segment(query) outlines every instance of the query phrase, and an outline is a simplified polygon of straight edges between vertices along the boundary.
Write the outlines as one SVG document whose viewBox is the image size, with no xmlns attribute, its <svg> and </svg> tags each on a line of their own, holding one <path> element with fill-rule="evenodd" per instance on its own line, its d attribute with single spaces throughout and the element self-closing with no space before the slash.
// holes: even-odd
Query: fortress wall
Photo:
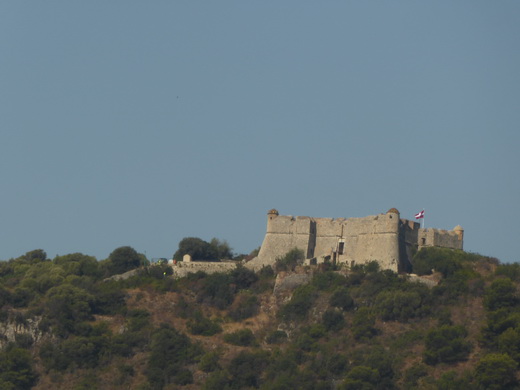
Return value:
<svg viewBox="0 0 520 390">
<path fill-rule="evenodd" d="M 345 262 L 349 265 L 356 264 L 364 264 L 374 260 L 379 262 L 382 269 L 389 269 L 398 272 L 399 268 L 399 245 L 397 233 L 380 233 L 376 234 L 363 234 L 356 236 L 349 237 L 345 245 L 345 254 L 339 258 L 340 262 Z"/>
<path fill-rule="evenodd" d="M 219 272 L 227 272 L 231 271 L 236 268 L 237 264 L 233 262 L 199 262 L 195 261 L 187 262 L 182 262 L 172 265 L 173 273 L 173 278 L 181 278 L 186 276 L 190 273 L 195 273 L 199 271 L 202 271 L 208 274 Z"/>
<path fill-rule="evenodd" d="M 315 218 L 316 230 L 316 235 L 314 252 L 313 256 L 317 257 L 326 255 L 330 255 L 332 250 L 336 250 L 338 244 L 338 240 L 341 236 L 345 237 L 346 227 L 346 219 L 342 218 L 338 219 L 322 218 Z"/>
<path fill-rule="evenodd" d="M 350 266 L 353 260 L 355 264 L 363 264 L 375 260 L 379 261 L 382 267 L 397 271 L 399 259 L 399 219 L 397 214 L 381 214 L 379 215 L 360 218 L 339 219 L 335 220 L 329 219 L 316 219 L 316 247 L 314 253 L 315 257 L 330 255 L 332 250 L 336 250 L 340 237 L 345 241 L 344 253 L 337 258 L 341 262 L 347 262 Z"/>
<path fill-rule="evenodd" d="M 418 242 L 418 236 L 420 224 L 406 219 L 401 219 L 400 234 L 400 271 L 406 272 L 410 272 L 412 268 L 412 258 L 417 248 Z"/>
<path fill-rule="evenodd" d="M 463 242 L 455 232 L 453 231 L 434 229 L 428 228 L 430 229 L 419 229 L 418 240 L 419 248 L 427 246 L 435 246 L 463 250 Z"/>
<path fill-rule="evenodd" d="M 312 250 L 311 246 L 314 242 L 314 234 L 310 233 L 314 230 L 312 227 L 313 221 L 308 217 L 277 216 L 268 222 L 267 231 L 259 253 L 257 262 L 262 264 L 273 263 L 279 257 L 284 255 L 295 247 L 304 251 L 306 258 Z"/>
</svg>

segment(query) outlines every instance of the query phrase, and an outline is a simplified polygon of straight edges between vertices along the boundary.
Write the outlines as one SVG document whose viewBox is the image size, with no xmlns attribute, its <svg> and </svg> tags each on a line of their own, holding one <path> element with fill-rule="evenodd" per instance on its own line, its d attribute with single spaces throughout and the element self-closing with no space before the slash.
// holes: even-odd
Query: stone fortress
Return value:
<svg viewBox="0 0 520 390">
<path fill-rule="evenodd" d="M 247 267 L 256 270 L 275 263 L 277 258 L 281 257 L 294 248 L 300 249 L 304 252 L 307 264 L 318 264 L 327 260 L 349 266 L 378 261 L 382 269 L 388 269 L 399 273 L 410 272 L 412 255 L 418 250 L 424 247 L 440 247 L 463 250 L 463 229 L 458 225 L 452 231 L 428 228 L 420 228 L 420 223 L 400 218 L 399 210 L 392 208 L 387 213 L 359 218 L 314 218 L 303 216 L 296 217 L 279 215 L 278 210 L 272 209 L 268 213 L 266 234 L 257 257 L 246 263 Z"/>
</svg>

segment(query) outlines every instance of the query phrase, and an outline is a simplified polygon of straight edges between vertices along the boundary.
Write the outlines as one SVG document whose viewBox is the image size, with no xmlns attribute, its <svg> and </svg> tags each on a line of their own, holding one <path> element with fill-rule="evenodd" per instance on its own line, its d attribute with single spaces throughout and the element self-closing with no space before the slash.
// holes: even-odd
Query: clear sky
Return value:
<svg viewBox="0 0 520 390">
<path fill-rule="evenodd" d="M 505 262 L 519 261 L 520 213 L 520 2 L 516 1 L 188 1 L 43 1 L 3 0 L 0 4 L 0 259 L 6 260 L 34 249 L 43 248 L 50 257 L 79 251 L 103 260 L 118 246 L 129 245 L 150 257 L 171 257 L 181 239 L 188 236 L 226 239 L 236 252 L 248 253 L 261 244 L 265 231 L 267 210 L 275 207 L 282 214 L 321 217 L 360 217 L 382 213 L 395 206 L 406 219 L 425 207 L 427 227 L 451 229 L 459 223 L 465 230 L 465 250 L 496 257 Z"/>
</svg>

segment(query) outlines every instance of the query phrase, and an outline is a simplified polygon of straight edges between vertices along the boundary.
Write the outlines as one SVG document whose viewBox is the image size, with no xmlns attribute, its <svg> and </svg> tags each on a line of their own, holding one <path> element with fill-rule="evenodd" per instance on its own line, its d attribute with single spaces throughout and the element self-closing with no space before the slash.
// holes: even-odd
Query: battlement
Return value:
<svg viewBox="0 0 520 390">
<path fill-rule="evenodd" d="M 423 247 L 432 246 L 463 249 L 463 230 L 459 225 L 451 231 L 436 229 L 421 229 L 417 222 L 400 218 L 398 209 L 392 208 L 388 212 L 360 218 L 315 218 L 304 216 L 283 216 L 275 209 L 269 210 L 266 234 L 257 258 L 246 264 L 249 268 L 258 269 L 265 265 L 273 265 L 278 258 L 294 248 L 302 249 L 307 260 L 322 261 L 327 258 L 336 263 L 344 263 L 348 265 L 363 264 L 373 261 L 378 261 L 383 269 L 390 269 L 396 272 L 405 272 L 411 268 L 411 258 L 414 251 Z"/>
</svg>

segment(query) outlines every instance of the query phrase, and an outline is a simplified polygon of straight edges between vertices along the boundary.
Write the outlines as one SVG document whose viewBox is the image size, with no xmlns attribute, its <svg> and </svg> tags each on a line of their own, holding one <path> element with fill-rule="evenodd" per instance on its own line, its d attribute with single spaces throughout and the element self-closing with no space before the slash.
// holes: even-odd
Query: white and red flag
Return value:
<svg viewBox="0 0 520 390">
<path fill-rule="evenodd" d="M 415 214 L 415 218 L 417 219 L 421 219 L 424 218 L 424 210 L 420 211 L 419 213 Z"/>
</svg>

